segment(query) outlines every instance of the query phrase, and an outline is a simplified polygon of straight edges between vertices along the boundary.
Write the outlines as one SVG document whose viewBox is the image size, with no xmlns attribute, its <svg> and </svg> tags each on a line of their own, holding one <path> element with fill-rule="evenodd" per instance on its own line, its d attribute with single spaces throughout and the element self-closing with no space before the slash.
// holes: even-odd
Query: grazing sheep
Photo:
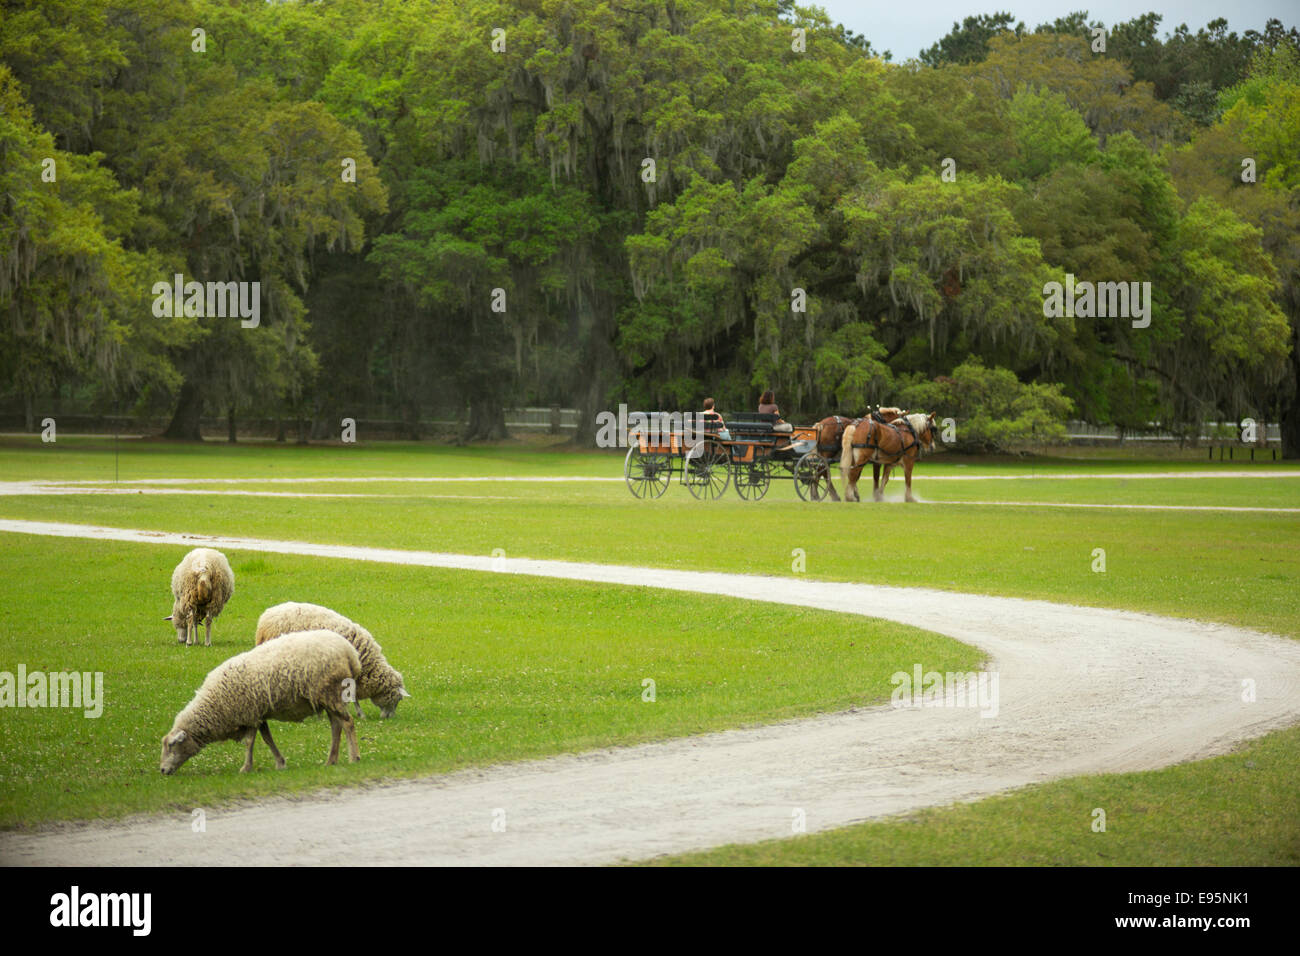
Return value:
<svg viewBox="0 0 1300 956">
<path fill-rule="evenodd" d="M 273 755 L 277 769 L 283 769 L 286 762 L 272 740 L 268 720 L 298 721 L 323 711 L 329 713 L 332 735 L 327 765 L 336 764 L 341 730 L 346 730 L 351 762 L 360 761 L 354 726 L 345 699 L 346 681 L 356 682 L 362 670 L 358 652 L 341 636 L 326 629 L 289 635 L 274 642 L 231 657 L 210 671 L 192 701 L 176 716 L 171 731 L 162 739 L 161 773 L 169 775 L 206 745 L 223 740 L 241 740 L 247 747 L 242 773 L 252 769 L 254 743 L 259 732 Z"/>
<path fill-rule="evenodd" d="M 324 606 L 309 603 L 285 602 L 265 610 L 258 619 L 254 644 L 259 645 L 288 633 L 322 628 L 337 632 L 358 650 L 362 664 L 362 672 L 354 705 L 357 717 L 361 717 L 360 699 L 370 699 L 379 707 L 382 718 L 392 717 L 398 704 L 403 698 L 411 696 L 405 689 L 402 675 L 388 664 L 380 646 L 366 629 L 340 614 Z"/>
<path fill-rule="evenodd" d="M 171 588 L 174 600 L 172 612 L 165 620 L 172 621 L 176 630 L 178 642 L 192 645 L 197 635 L 198 623 L 205 622 L 205 646 L 211 646 L 211 628 L 213 620 L 218 616 L 233 593 L 234 576 L 228 561 L 221 552 L 208 548 L 198 548 L 189 552 L 176 567 L 172 576 Z"/>
</svg>

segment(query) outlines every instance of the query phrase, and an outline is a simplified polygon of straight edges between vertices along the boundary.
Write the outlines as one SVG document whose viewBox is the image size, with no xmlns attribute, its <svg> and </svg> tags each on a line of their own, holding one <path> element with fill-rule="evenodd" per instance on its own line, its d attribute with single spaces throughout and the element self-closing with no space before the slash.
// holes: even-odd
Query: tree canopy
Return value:
<svg viewBox="0 0 1300 956">
<path fill-rule="evenodd" d="M 1287 454 L 1300 454 L 1300 33 L 1274 20 L 1239 37 L 1221 20 L 1160 35 L 1156 13 L 1108 26 L 1076 12 L 1030 30 L 1003 12 L 968 16 L 917 59 L 897 64 L 817 8 L 775 0 L 298 0 L 0 0 L 0 345 L 9 398 L 31 404 L 58 388 L 171 417 L 170 436 L 195 439 L 201 413 L 326 421 L 364 405 L 399 409 L 413 435 L 430 406 L 468 408 L 470 438 L 502 435 L 507 405 L 564 403 L 594 413 L 618 405 L 692 408 L 705 395 L 742 410 L 770 386 L 787 412 L 813 417 L 908 398 L 975 421 L 991 442 L 1050 435 L 1067 414 L 1128 429 L 1154 423 L 1190 435 L 1206 418 L 1282 420 Z M 150 289 L 179 275 L 201 283 L 258 283 L 262 319 L 256 326 L 190 309 L 158 316 Z M 1045 289 L 1076 281 L 1150 288 L 1149 323 L 1085 308 L 1052 315 Z"/>
</svg>

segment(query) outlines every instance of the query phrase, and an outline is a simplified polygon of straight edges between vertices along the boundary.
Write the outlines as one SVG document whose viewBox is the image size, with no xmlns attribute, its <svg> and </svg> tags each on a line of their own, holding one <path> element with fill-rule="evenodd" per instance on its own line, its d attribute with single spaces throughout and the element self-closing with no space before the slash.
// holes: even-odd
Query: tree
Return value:
<svg viewBox="0 0 1300 956">
<path fill-rule="evenodd" d="M 1009 99 L 1025 88 L 1044 88 L 1063 95 L 1104 146 L 1108 136 L 1128 130 L 1151 149 L 1183 139 L 1186 121 L 1169 106 L 1157 100 L 1149 83 L 1135 81 L 1124 65 L 1113 58 L 1092 53 L 1088 41 L 1078 36 L 1049 33 L 1041 33 L 1017 38 L 1008 34 L 991 39 L 989 56 L 983 62 L 963 68 L 972 75 L 986 78 L 998 94 Z"/>
<path fill-rule="evenodd" d="M 1058 385 L 1020 382 L 1014 374 L 1006 369 L 985 367 L 978 358 L 972 357 L 955 368 L 951 375 L 914 383 L 901 391 L 900 400 L 910 408 L 923 409 L 937 416 L 953 418 L 956 424 L 954 447 L 961 451 L 982 452 L 1021 452 L 1065 440 L 1065 422 L 1073 407 Z"/>
<path fill-rule="evenodd" d="M 1060 166 L 1068 164 L 1083 166 L 1096 161 L 1100 155 L 1096 140 L 1077 112 L 1071 108 L 1063 95 L 1044 90 L 1035 91 L 1025 86 L 1010 101 L 1009 114 L 1017 155 L 1011 165 L 1012 171 L 1020 179 L 1035 179 Z"/>
<path fill-rule="evenodd" d="M 1221 120 L 1171 157 L 1171 167 L 1180 192 L 1189 202 L 1212 198 L 1217 206 L 1226 207 L 1257 229 L 1258 245 L 1276 272 L 1277 284 L 1272 291 L 1272 301 L 1281 309 L 1289 325 L 1289 353 L 1282 376 L 1273 385 L 1262 385 L 1257 375 L 1250 380 L 1251 395 L 1236 394 L 1237 401 L 1263 420 L 1274 414 L 1281 420 L 1283 455 L 1300 458 L 1300 299 L 1300 251 L 1294 239 L 1300 232 L 1300 190 L 1294 182 L 1294 157 L 1300 150 L 1300 129 L 1294 121 L 1295 92 L 1300 86 L 1290 68 L 1291 54 L 1279 39 L 1276 56 L 1265 54 L 1257 59 L 1251 75 L 1222 100 L 1229 105 Z M 1253 176 L 1244 167 L 1254 163 Z"/>
<path fill-rule="evenodd" d="M 377 238 L 371 256 L 384 279 L 403 285 L 421 322 L 445 351 L 438 364 L 452 375 L 470 407 L 470 424 L 465 439 L 504 437 L 504 401 L 526 383 L 525 350 L 556 337 L 556 325 L 563 329 L 563 305 L 570 290 L 574 250 L 591 238 L 598 226 L 585 194 L 574 187 L 548 185 L 545 172 L 533 166 L 496 164 L 490 179 L 474 165 L 463 161 L 425 172 L 404 190 L 410 205 L 397 231 Z M 541 377 L 540 362 L 528 363 L 535 377 Z"/>
<path fill-rule="evenodd" d="M 167 266 L 165 258 L 155 253 L 140 254 L 122 247 L 139 213 L 137 194 L 121 188 L 96 155 L 80 156 L 55 149 L 52 135 L 38 128 L 12 74 L 0 64 L 0 249 L 0 373 L 24 397 L 28 429 L 32 428 L 32 401 L 68 380 L 94 375 L 107 394 L 174 385 L 178 377 L 165 352 L 192 339 L 192 324 L 183 317 L 162 320 L 152 314 L 145 292 L 149 275 Z"/>
<path fill-rule="evenodd" d="M 927 50 L 920 52 L 920 61 L 930 67 L 938 67 L 945 64 L 964 64 L 980 62 L 988 55 L 990 39 L 1003 32 L 1010 31 L 1018 36 L 1024 34 L 1025 24 L 1021 22 L 1012 27 L 1015 18 L 1010 12 L 992 13 L 966 17 L 961 24 L 954 22 L 951 32 Z"/>
</svg>

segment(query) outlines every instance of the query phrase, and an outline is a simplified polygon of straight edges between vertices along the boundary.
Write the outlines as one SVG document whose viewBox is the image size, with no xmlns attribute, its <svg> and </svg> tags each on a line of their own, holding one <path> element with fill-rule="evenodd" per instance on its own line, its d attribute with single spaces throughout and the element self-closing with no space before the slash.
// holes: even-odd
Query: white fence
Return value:
<svg viewBox="0 0 1300 956">
<path fill-rule="evenodd" d="M 1126 441 L 1161 442 L 1187 440 L 1181 436 L 1162 431 L 1152 422 L 1148 431 L 1126 430 L 1122 437 L 1115 426 L 1097 426 L 1081 421 L 1073 420 L 1066 423 L 1068 441 Z M 1229 442 L 1242 443 L 1242 430 L 1240 423 L 1226 422 L 1204 422 L 1199 437 L 1199 442 Z M 1279 444 L 1281 439 L 1279 423 L 1269 423 L 1256 425 L 1257 444 Z"/>
</svg>

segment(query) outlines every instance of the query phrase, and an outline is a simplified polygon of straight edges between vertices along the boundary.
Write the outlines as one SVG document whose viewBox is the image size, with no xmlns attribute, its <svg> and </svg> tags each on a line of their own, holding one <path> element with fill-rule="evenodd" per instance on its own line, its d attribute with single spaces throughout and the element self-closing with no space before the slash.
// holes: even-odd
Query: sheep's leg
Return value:
<svg viewBox="0 0 1300 956">
<path fill-rule="evenodd" d="M 246 758 L 244 763 L 240 770 L 241 773 L 246 773 L 251 771 L 253 766 L 253 750 L 257 734 L 255 729 L 250 729 L 247 734 L 245 739 L 246 743 Z"/>
<path fill-rule="evenodd" d="M 360 761 L 359 751 L 354 722 L 348 716 L 345 708 L 344 712 L 345 720 L 343 726 L 346 733 L 349 748 L 350 762 L 355 763 Z"/>
<path fill-rule="evenodd" d="M 273 741 L 267 721 L 263 721 L 258 728 L 263 739 L 270 750 L 275 760 L 276 769 L 284 769 L 286 765 L 285 760 Z M 251 753 L 251 742 L 250 744 L 250 755 Z"/>
<path fill-rule="evenodd" d="M 355 711 L 356 717 L 359 719 L 363 717 L 363 713 L 359 701 L 354 699 L 353 704 Z M 346 711 L 346 704 L 345 709 Z"/>
<path fill-rule="evenodd" d="M 210 615 L 206 618 L 205 623 L 206 635 L 205 646 L 211 646 L 211 634 L 212 618 Z"/>
<path fill-rule="evenodd" d="M 186 625 L 186 646 L 192 646 L 197 632 L 197 626 L 193 619 L 188 619 Z"/>
<path fill-rule="evenodd" d="M 330 712 L 331 732 L 331 745 L 327 760 L 327 766 L 336 764 L 338 756 L 340 736 L 342 723 L 337 714 L 332 711 Z"/>
</svg>

